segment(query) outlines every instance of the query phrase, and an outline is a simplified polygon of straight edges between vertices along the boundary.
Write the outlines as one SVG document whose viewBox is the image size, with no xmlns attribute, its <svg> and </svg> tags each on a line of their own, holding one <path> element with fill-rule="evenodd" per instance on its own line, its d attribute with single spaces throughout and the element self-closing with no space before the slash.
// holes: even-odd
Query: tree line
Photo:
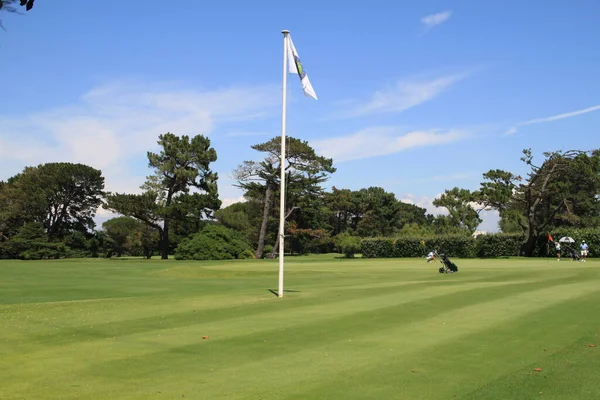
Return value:
<svg viewBox="0 0 600 400">
<path fill-rule="evenodd" d="M 86 165 L 60 162 L 27 167 L 20 173 L 0 183 L 0 258 L 17 258 L 106 257 L 126 255 L 167 258 L 171 255 L 184 259 L 255 258 L 269 257 L 278 253 L 279 192 L 281 155 L 279 137 L 252 146 L 260 155 L 257 160 L 243 161 L 233 172 L 238 187 L 242 189 L 245 201 L 222 208 L 217 189 L 218 174 L 211 170 L 211 164 L 217 160 L 217 153 L 206 136 L 200 135 L 190 137 L 166 133 L 158 137 L 160 152 L 147 152 L 149 174 L 139 194 L 106 192 L 102 171 Z M 524 150 L 522 159 L 529 171 L 526 177 L 495 169 L 484 173 L 480 187 L 474 191 L 456 187 L 446 190 L 433 204 L 448 211 L 447 215 L 431 215 L 423 208 L 397 200 L 394 194 L 379 187 L 369 187 L 358 190 L 339 188 L 326 189 L 322 186 L 336 170 L 332 159 L 317 155 L 309 143 L 289 136 L 285 157 L 286 189 L 286 253 L 319 253 L 355 249 L 363 238 L 461 234 L 467 236 L 472 234 L 481 221 L 480 212 L 486 208 L 499 211 L 501 231 L 522 234 L 521 254 L 530 256 L 540 235 L 560 227 L 597 227 L 600 216 L 600 150 L 546 152 L 540 163 L 535 163 L 530 149 Z M 101 228 L 96 227 L 93 219 L 99 206 L 121 215 L 103 223 Z"/>
</svg>

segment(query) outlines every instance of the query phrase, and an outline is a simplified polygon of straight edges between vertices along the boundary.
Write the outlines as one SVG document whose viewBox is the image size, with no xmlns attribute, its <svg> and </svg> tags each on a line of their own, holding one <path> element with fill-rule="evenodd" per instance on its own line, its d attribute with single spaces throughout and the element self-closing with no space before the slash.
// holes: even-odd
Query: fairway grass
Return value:
<svg viewBox="0 0 600 400">
<path fill-rule="evenodd" d="M 0 400 L 136 399 L 456 399 L 600 399 L 600 260 L 584 263 L 546 259 L 455 260 L 460 269 L 456 275 L 437 274 L 438 264 L 428 264 L 422 259 L 345 260 L 331 255 L 286 258 L 285 298 L 276 298 L 278 260 L 246 260 L 219 262 L 194 262 L 150 260 L 118 260 L 0 261 Z"/>
</svg>

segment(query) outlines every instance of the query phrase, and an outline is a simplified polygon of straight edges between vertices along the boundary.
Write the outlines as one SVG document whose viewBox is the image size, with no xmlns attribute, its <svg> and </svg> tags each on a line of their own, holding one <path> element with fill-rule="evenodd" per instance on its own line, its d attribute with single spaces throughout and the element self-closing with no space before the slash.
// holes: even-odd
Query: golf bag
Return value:
<svg viewBox="0 0 600 400">
<path fill-rule="evenodd" d="M 572 260 L 575 261 L 579 261 L 581 258 L 579 254 L 572 248 L 571 247 L 567 247 L 567 251 L 571 257 Z"/>
<path fill-rule="evenodd" d="M 441 253 L 443 254 L 436 254 L 437 257 L 440 261 L 442 265 L 443 266 L 439 268 L 438 272 L 441 273 L 455 273 L 459 270 L 458 269 L 457 265 L 450 260 L 447 256 L 448 255 Z"/>
</svg>

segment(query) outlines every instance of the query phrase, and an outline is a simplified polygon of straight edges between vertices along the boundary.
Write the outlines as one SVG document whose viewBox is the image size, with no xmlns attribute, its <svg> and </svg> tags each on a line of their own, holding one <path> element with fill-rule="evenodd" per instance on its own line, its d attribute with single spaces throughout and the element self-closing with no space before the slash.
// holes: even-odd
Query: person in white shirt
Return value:
<svg viewBox="0 0 600 400">
<path fill-rule="evenodd" d="M 581 254 L 582 258 L 581 261 L 584 262 L 585 262 L 588 255 L 589 249 L 588 244 L 583 239 L 581 246 Z"/>
<path fill-rule="evenodd" d="M 561 246 L 559 242 L 556 242 L 555 244 L 555 248 L 557 257 L 557 261 L 560 261 L 561 251 Z"/>
<path fill-rule="evenodd" d="M 428 263 L 434 261 L 435 261 L 435 255 L 436 251 L 434 251 L 436 250 L 432 251 L 427 255 L 426 259 Z"/>
</svg>

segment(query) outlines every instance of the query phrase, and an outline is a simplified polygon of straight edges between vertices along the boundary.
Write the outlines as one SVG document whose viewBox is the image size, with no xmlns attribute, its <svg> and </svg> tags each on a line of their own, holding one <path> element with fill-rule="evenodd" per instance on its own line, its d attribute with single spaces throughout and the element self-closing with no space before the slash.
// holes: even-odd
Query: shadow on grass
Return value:
<svg viewBox="0 0 600 400">
<path fill-rule="evenodd" d="M 273 294 L 273 295 L 278 296 L 278 291 L 274 289 L 266 289 Z M 293 293 L 298 292 L 302 292 L 298 290 L 288 290 L 284 289 L 283 292 L 286 293 L 290 292 Z"/>
</svg>

